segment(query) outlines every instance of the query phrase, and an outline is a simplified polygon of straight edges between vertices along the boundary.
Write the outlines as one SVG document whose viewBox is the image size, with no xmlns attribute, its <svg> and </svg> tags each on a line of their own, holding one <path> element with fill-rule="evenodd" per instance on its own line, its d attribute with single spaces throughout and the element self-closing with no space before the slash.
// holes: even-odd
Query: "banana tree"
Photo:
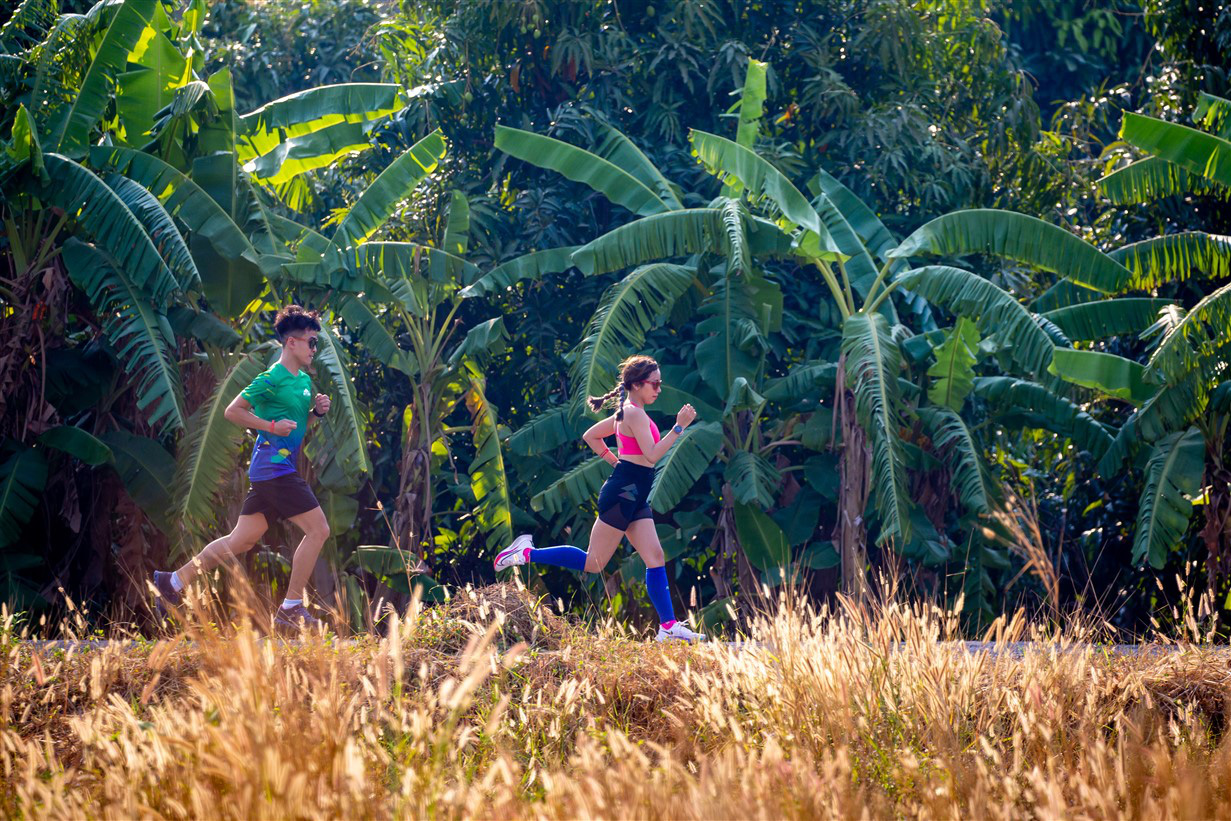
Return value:
<svg viewBox="0 0 1231 821">
<path fill-rule="evenodd" d="M 0 35 L 0 53 L 24 69 L 3 74 L 5 97 L 30 100 L 12 115 L 0 164 L 11 288 L 0 295 L 7 305 L 5 324 L 24 314 L 23 329 L 5 338 L 25 346 L 45 330 L 66 337 L 93 329 L 60 327 L 58 306 L 76 287 L 94 308 L 100 338 L 130 381 L 135 413 L 116 418 L 115 410 L 75 408 L 74 424 L 87 427 L 110 447 L 113 463 L 132 497 L 163 533 L 202 537 L 218 527 L 216 494 L 235 469 L 217 458 L 238 450 L 243 435 L 221 420 L 219 411 L 238 389 L 235 384 L 272 353 L 246 339 L 267 302 L 300 289 L 297 274 L 313 256 L 265 194 L 344 154 L 372 147 L 341 134 L 346 129 L 368 130 L 401 104 L 395 86 L 348 84 L 313 89 L 271 103 L 243 116 L 234 110 L 227 72 L 200 79 L 198 62 L 187 52 L 206 11 L 196 2 L 174 23 L 157 2 L 100 2 L 83 15 L 57 15 L 44 4 L 25 2 Z M 312 461 L 328 490 L 354 490 L 367 462 L 364 421 L 339 350 L 327 331 L 319 361 L 333 387 L 335 410 L 314 442 Z M 342 246 L 353 252 L 434 165 L 415 161 L 399 166 L 413 172 L 398 181 L 392 176 L 361 202 Z M 60 379 L 55 356 L 65 339 L 44 343 L 39 357 L 5 357 L 4 385 Z M 39 398 L 30 405 L 37 422 L 4 414 L 35 453 L 51 445 L 32 439 L 58 423 L 63 397 L 55 407 Z M 8 488 L 42 489 L 41 459 L 21 457 Z M 29 519 L 15 492 L 4 522 L 14 528 Z M 151 435 L 117 443 L 117 423 Z M 355 508 L 342 495 L 338 509 Z"/>
<path fill-rule="evenodd" d="M 477 324 L 463 334 L 459 314 L 468 295 L 464 290 L 474 279 L 478 269 L 466 261 L 470 219 L 467 199 L 454 191 L 436 246 L 407 243 L 370 243 L 384 247 L 385 273 L 372 275 L 377 288 L 343 296 L 336 310 L 366 351 L 398 377 L 409 381 L 411 399 L 402 412 L 397 493 L 392 508 L 392 549 L 416 554 L 419 573 L 431 569 L 438 530 L 433 523 L 439 485 L 454 457 L 453 436 L 468 432 L 476 452 L 469 469 L 474 529 L 494 546 L 511 540 L 511 517 L 499 431 L 498 411 L 487 398 L 483 369 L 492 355 L 504 348 L 505 332 L 500 318 Z M 463 406 L 469 414 L 466 424 L 452 424 L 451 417 Z M 382 552 L 369 549 L 368 553 L 384 563 Z"/>
<path fill-rule="evenodd" d="M 627 170 L 642 167 L 628 160 L 617 165 L 544 137 L 498 130 L 497 144 L 519 157 L 558 170 L 645 215 L 578 249 L 557 249 L 502 265 L 480 281 L 479 287 L 502 287 L 522 276 L 537 276 L 564 259 L 590 275 L 640 265 L 608 291 L 575 358 L 574 395 L 602 393 L 622 352 L 641 345 L 694 278 L 706 291 L 696 332 L 704 337 L 676 372 L 686 401 L 702 400 L 722 422 L 709 431 L 697 425 L 693 441 L 683 440 L 659 472 L 654 500 L 665 509 L 674 504 L 719 454 L 726 465 L 727 499 L 736 500 L 736 482 L 747 497 L 737 501 L 769 506 L 780 478 L 755 457 L 786 441 L 784 436 L 757 439 L 764 395 L 786 403 L 827 380 L 834 392 L 841 436 L 824 438 L 841 446 L 837 483 L 838 519 L 835 534 L 848 591 L 863 590 L 868 525 L 875 523 L 878 543 L 909 553 L 934 530 L 915 512 L 908 473 L 920 432 L 929 432 L 955 483 L 954 493 L 968 510 L 967 529 L 991 512 L 997 493 L 981 466 L 983 446 L 960 414 L 952 377 L 963 332 L 936 332 L 925 298 L 973 318 L 972 328 L 996 351 L 996 366 L 1027 378 L 966 379 L 985 407 L 1007 420 L 1084 438 L 1098 457 L 1110 443 L 1110 435 L 1077 406 L 1045 388 L 1054 349 L 1071 345 L 1056 323 L 1034 315 L 1004 290 L 966 270 L 941 266 L 909 270 L 904 257 L 921 249 L 897 242 L 867 207 L 828 174 L 818 174 L 816 199 L 810 201 L 784 175 L 746 146 L 702 131 L 691 134 L 695 154 L 740 200 L 720 196 L 708 209 L 673 208 L 647 171 L 638 180 Z M 840 345 L 834 357 L 804 359 L 784 378 L 764 384 L 764 351 L 781 307 L 781 289 L 758 272 L 772 268 L 775 257 L 794 261 L 793 282 L 819 281 L 828 296 Z M 902 396 L 918 387 L 901 379 L 904 340 L 912 334 L 898 317 L 899 306 L 924 330 L 924 358 L 935 355 L 933 408 L 915 407 Z M 551 513 L 594 492 L 606 472 L 594 459 L 568 472 L 535 500 Z M 509 444 L 528 452 L 556 445 L 576 428 L 577 412 L 561 407 L 521 430 Z M 1103 257 L 1065 231 L 1037 220 L 1027 225 L 1070 255 Z M 985 218 L 995 230 L 1012 233 L 1023 226 L 1019 215 L 996 213 L 958 215 L 947 223 L 962 228 Z M 801 427 L 801 437 L 817 443 L 821 413 L 789 417 L 776 433 Z M 751 521 L 731 528 L 724 513 L 716 530 L 761 535 L 760 544 L 782 544 Z M 1069 271 L 1086 280 L 1114 263 L 1096 258 L 1089 273 Z M 1092 317 L 1066 314 L 1061 320 L 1078 329 Z M 706 260 L 722 260 L 716 277 Z M 685 266 L 663 261 L 688 256 Z M 766 219 L 750 213 L 747 206 L 765 211 Z M 825 484 L 825 471 L 817 469 L 817 485 Z M 645 304 L 666 306 L 656 315 Z"/>
<path fill-rule="evenodd" d="M 1131 411 L 1098 467 L 1108 477 L 1132 463 L 1143 470 L 1144 480 L 1135 528 L 1133 560 L 1161 569 L 1174 551 L 1183 546 L 1196 501 L 1202 501 L 1205 517 L 1202 533 L 1211 588 L 1217 587 L 1231 566 L 1228 526 L 1231 521 L 1231 473 L 1225 465 L 1224 450 L 1231 384 L 1222 381 L 1231 313 L 1231 288 L 1206 286 L 1231 276 L 1231 238 L 1199 231 L 1184 231 L 1146 239 L 1115 249 L 1107 255 L 1127 268 L 1108 290 L 1114 294 L 1198 286 L 1204 291 L 1190 308 L 1157 299 L 1149 307 L 1154 321 L 1140 336 L 1151 343 L 1144 363 L 1097 351 L 1074 352 L 1054 365 L 1064 379 L 1094 388 L 1107 397 L 1129 403 Z M 1133 205 L 1176 194 L 1200 195 L 1223 201 L 1231 191 L 1231 127 L 1231 101 L 1203 93 L 1193 119 L 1201 129 L 1126 112 L 1119 136 L 1146 156 L 1109 173 L 1099 181 L 1100 191 L 1115 205 Z M 1070 296 L 1077 303 L 1066 309 L 1071 315 L 1127 316 L 1119 307 L 1135 302 L 1130 298 L 1099 300 L 1087 290 Z M 1131 322 L 1133 332 L 1143 328 Z"/>
<path fill-rule="evenodd" d="M 1036 301 L 1060 331 L 1075 341 L 1089 340 L 1096 344 L 1081 350 L 1056 349 L 1047 370 L 1066 381 L 1128 404 L 1133 409 L 1099 459 L 1098 470 L 1112 477 L 1130 460 L 1144 470 L 1145 480 L 1137 513 L 1133 559 L 1160 569 L 1186 536 L 1195 500 L 1205 501 L 1206 519 L 1203 534 L 1211 583 L 1215 586 L 1228 568 L 1227 525 L 1231 518 L 1231 476 L 1224 467 L 1222 454 L 1227 422 L 1227 391 L 1220 374 L 1227 354 L 1228 300 L 1226 287 L 1210 291 L 1188 310 L 1164 298 L 1120 296 L 1135 291 L 1155 292 L 1174 283 L 1225 279 L 1231 272 L 1231 238 L 1195 231 L 1158 236 L 1102 253 L 1071 236 L 1063 237 L 1022 216 L 994 228 L 1001 216 L 971 213 L 943 217 L 909 237 L 895 252 L 904 256 L 923 252 L 957 256 L 975 252 L 998 254 L 1063 275 L 1065 287 L 1054 289 Z M 1150 156 L 1108 173 L 1099 183 L 1100 189 L 1114 204 L 1133 204 L 1176 193 L 1206 194 L 1224 198 L 1231 185 L 1231 168 L 1224 159 L 1231 148 L 1226 127 L 1231 102 L 1204 94 L 1196 119 L 1215 133 L 1130 113 L 1125 115 L 1120 137 Z M 934 301 L 970 308 L 979 300 L 946 285 L 944 278 L 921 268 L 901 279 Z M 1099 339 L 1134 334 L 1153 343 L 1144 364 L 1097 349 Z"/>
</svg>

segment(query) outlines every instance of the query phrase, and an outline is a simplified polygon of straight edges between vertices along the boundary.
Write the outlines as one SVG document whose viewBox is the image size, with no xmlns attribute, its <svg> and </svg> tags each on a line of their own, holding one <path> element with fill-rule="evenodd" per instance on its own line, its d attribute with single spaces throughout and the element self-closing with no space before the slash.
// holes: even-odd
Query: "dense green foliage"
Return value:
<svg viewBox="0 0 1231 821">
<path fill-rule="evenodd" d="M 26 607 L 57 601 L 57 587 L 123 614 L 137 605 L 146 573 L 224 529 L 241 501 L 246 438 L 220 411 L 271 355 L 271 308 L 292 299 L 322 309 L 327 328 L 315 378 L 336 409 L 309 444 L 307 466 L 336 533 L 314 584 L 360 625 L 370 602 L 491 575 L 489 556 L 517 530 L 535 531 L 539 543 L 584 542 L 607 467 L 579 444 L 585 396 L 606 392 L 622 356 L 641 350 L 659 358 L 666 385 L 656 413 L 693 403 L 701 418 L 659 467 L 652 498 L 676 596 L 714 622 L 782 580 L 784 566 L 816 595 L 861 590 L 876 569 L 895 569 L 923 594 L 964 600 L 971 626 L 1018 602 L 1095 608 L 1127 627 L 1142 626 L 1170 594 L 1172 571 L 1193 562 L 1201 584 L 1227 585 L 1231 483 L 1222 455 L 1231 394 L 1222 382 L 1231 255 L 1228 75 L 1218 56 L 1231 37 L 1231 13 L 1222 8 L 1201 28 L 1183 3 L 1096 6 L 1059 0 L 1026 7 L 975 0 L 407 1 L 395 8 L 360 0 L 206 4 L 127 0 L 69 12 L 50 0 L 25 0 L 0 30 L 0 127 L 6 271 L 0 292 L 0 546 L 8 599 Z M 632 553 L 582 585 L 552 570 L 537 582 L 575 605 L 635 616 L 643 567 Z M 278 581 L 290 533 L 276 529 L 250 568 Z"/>
</svg>

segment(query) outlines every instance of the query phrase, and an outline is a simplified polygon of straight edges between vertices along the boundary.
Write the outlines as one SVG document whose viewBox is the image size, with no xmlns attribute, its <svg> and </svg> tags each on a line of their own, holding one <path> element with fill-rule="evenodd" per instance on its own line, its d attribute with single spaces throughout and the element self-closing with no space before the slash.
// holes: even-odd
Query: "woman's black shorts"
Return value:
<svg viewBox="0 0 1231 821">
<path fill-rule="evenodd" d="M 298 473 L 289 473 L 272 479 L 252 482 L 250 489 L 241 510 L 241 515 L 263 514 L 269 523 L 279 519 L 287 519 L 319 507 L 319 503 L 306 482 Z"/>
<path fill-rule="evenodd" d="M 621 460 L 603 485 L 598 500 L 599 519 L 605 523 L 621 530 L 626 530 L 632 522 L 641 519 L 653 519 L 653 514 L 648 501 L 654 477 L 654 469 Z"/>
</svg>

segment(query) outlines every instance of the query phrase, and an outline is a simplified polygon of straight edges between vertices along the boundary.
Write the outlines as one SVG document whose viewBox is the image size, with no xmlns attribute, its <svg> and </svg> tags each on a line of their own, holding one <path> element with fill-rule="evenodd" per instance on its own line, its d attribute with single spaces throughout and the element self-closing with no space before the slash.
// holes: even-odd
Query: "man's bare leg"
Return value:
<svg viewBox="0 0 1231 821">
<path fill-rule="evenodd" d="M 241 515 L 230 533 L 210 543 L 174 573 L 181 587 L 186 586 L 200 573 L 208 571 L 252 549 L 259 541 L 269 526 L 263 513 Z"/>
<path fill-rule="evenodd" d="M 286 599 L 291 602 L 302 601 L 304 589 L 323 546 L 330 534 L 330 529 L 324 511 L 319 507 L 289 518 L 304 534 L 293 555 L 291 572 L 286 595 Z"/>
</svg>

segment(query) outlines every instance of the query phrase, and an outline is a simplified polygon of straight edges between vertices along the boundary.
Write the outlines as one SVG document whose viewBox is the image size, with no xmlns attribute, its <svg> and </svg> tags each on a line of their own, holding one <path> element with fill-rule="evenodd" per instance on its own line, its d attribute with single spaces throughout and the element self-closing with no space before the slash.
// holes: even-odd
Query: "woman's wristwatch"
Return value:
<svg viewBox="0 0 1231 821">
<path fill-rule="evenodd" d="M 672 429 L 677 435 L 681 435 L 685 429 L 678 423 L 674 425 Z"/>
</svg>

